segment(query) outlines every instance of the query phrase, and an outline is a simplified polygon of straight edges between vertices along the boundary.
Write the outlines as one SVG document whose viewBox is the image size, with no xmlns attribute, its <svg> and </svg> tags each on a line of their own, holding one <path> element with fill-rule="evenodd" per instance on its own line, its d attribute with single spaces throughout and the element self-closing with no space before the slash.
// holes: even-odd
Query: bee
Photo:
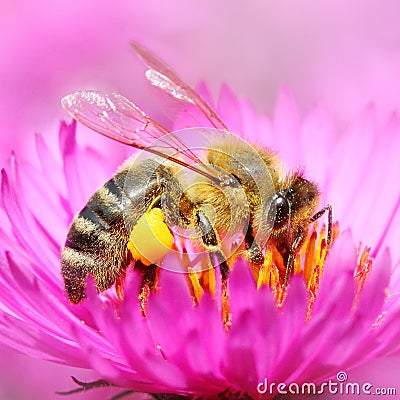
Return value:
<svg viewBox="0 0 400 400">
<path fill-rule="evenodd" d="M 151 84 L 161 89 L 187 110 L 195 110 L 215 131 L 210 145 L 201 157 L 191 148 L 190 142 L 202 129 L 189 130 L 184 139 L 179 133 L 173 133 L 151 118 L 137 106 L 120 94 L 105 94 L 93 91 L 82 91 L 65 96 L 61 101 L 63 108 L 76 120 L 103 135 L 139 150 L 144 150 L 150 157 L 128 159 L 112 178 L 99 188 L 75 217 L 69 230 L 62 253 L 61 270 L 67 295 L 71 303 L 80 303 L 85 297 L 85 287 L 89 274 L 93 277 L 99 293 L 115 284 L 118 290 L 128 266 L 132 265 L 142 273 L 141 302 L 143 311 L 150 292 L 155 286 L 162 261 L 175 245 L 174 228 L 189 229 L 197 233 L 199 245 L 207 254 L 209 265 L 220 272 L 223 297 L 227 297 L 230 266 L 228 252 L 223 246 L 221 238 L 228 233 L 237 234 L 243 239 L 233 251 L 242 253 L 253 266 L 262 266 L 266 244 L 273 244 L 281 255 L 286 269 L 280 279 L 285 287 L 293 270 L 294 259 L 306 236 L 310 224 L 328 212 L 327 245 L 332 241 L 332 210 L 329 204 L 317 211 L 321 193 L 316 184 L 304 177 L 302 172 L 282 173 L 277 156 L 269 149 L 250 144 L 230 133 L 228 127 L 206 101 L 159 58 L 138 44 L 132 42 L 133 49 L 148 68 L 146 75 Z M 183 183 L 182 177 L 196 181 L 195 185 Z"/>
</svg>

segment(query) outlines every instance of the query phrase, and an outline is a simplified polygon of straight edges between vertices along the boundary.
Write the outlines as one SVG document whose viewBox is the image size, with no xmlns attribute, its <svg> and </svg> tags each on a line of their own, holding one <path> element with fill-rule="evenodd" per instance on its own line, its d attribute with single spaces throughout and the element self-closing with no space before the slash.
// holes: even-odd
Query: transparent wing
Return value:
<svg viewBox="0 0 400 400">
<path fill-rule="evenodd" d="M 70 94 L 62 98 L 61 103 L 63 107 L 73 118 L 97 132 L 120 142 L 142 149 L 158 138 L 168 133 L 168 130 L 150 119 L 141 109 L 123 96 L 116 93 L 108 94 L 104 94 L 100 92 L 87 90 Z"/>
<path fill-rule="evenodd" d="M 131 41 L 131 46 L 149 69 L 146 72 L 146 76 L 151 84 L 159 88 L 181 103 L 194 106 L 198 109 L 215 128 L 228 131 L 229 130 L 223 121 L 202 97 L 179 77 L 173 70 L 173 69 L 151 52 L 137 43 Z"/>
<path fill-rule="evenodd" d="M 95 91 L 80 91 L 68 95 L 62 98 L 61 103 L 63 107 L 72 117 L 86 126 L 101 134 L 119 142 L 150 152 L 190 169 L 214 181 L 219 182 L 213 171 L 179 138 L 145 114 L 141 109 L 123 96 L 117 93 L 105 94 Z M 153 141 L 157 141 L 157 145 L 152 145 Z"/>
</svg>

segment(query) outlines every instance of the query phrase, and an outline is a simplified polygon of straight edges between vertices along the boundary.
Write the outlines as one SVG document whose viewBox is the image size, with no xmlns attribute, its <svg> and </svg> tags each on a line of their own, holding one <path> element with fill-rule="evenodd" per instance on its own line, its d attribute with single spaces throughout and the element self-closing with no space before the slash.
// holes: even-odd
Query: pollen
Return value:
<svg viewBox="0 0 400 400">
<path fill-rule="evenodd" d="M 310 319 L 314 302 L 318 293 L 321 278 L 329 249 L 326 236 L 326 226 L 322 225 L 319 229 L 316 222 L 312 229 L 305 239 L 294 260 L 293 274 L 298 275 L 302 275 L 306 284 L 309 296 L 308 310 L 306 320 Z M 252 272 L 258 289 L 264 285 L 270 286 L 275 297 L 278 308 L 283 305 L 286 295 L 287 288 L 284 284 L 284 280 L 286 269 L 282 256 L 273 244 L 268 244 L 265 253 L 265 260 L 262 266 L 252 266 Z M 333 224 L 332 239 L 332 243 L 336 239 L 339 233 L 338 223 Z"/>
<path fill-rule="evenodd" d="M 327 242 L 327 230 L 324 224 L 319 228 L 316 222 L 311 231 L 305 238 L 301 247 L 295 256 L 293 274 L 303 276 L 305 282 L 307 287 L 309 298 L 306 320 L 311 318 L 313 305 L 317 296 L 324 267 L 327 257 L 329 249 Z M 264 286 L 269 286 L 276 300 L 277 307 L 281 307 L 284 303 L 286 295 L 287 288 L 284 284 L 286 269 L 285 262 L 281 254 L 273 243 L 266 243 L 264 255 L 264 261 L 262 265 L 249 264 L 252 275 L 254 279 L 257 290 Z M 188 272 L 188 279 L 192 294 L 194 305 L 198 304 L 205 291 L 210 291 L 214 299 L 215 297 L 217 282 L 216 284 L 215 270 L 210 265 L 209 269 L 198 272 L 191 269 Z M 226 286 L 221 287 L 222 302 L 221 307 L 223 323 L 225 328 L 229 329 L 231 322 L 231 314 L 230 312 L 228 282 L 221 282 Z M 360 256 L 360 271 L 358 272 L 360 283 L 360 287 L 362 286 L 363 274 L 369 265 L 367 252 Z M 332 228 L 332 244 L 339 234 L 338 224 L 335 223 Z M 228 265 L 233 265 L 234 261 L 238 254 L 236 254 L 228 260 Z"/>
<path fill-rule="evenodd" d="M 172 247 L 174 242 L 174 238 L 164 220 L 162 210 L 158 208 L 153 208 L 146 213 L 140 218 L 130 234 L 130 240 L 127 246 L 134 259 L 139 260 L 145 265 L 156 264 L 165 257 Z"/>
<path fill-rule="evenodd" d="M 333 224 L 332 231 L 332 241 L 329 246 L 327 241 L 325 224 L 319 228 L 316 222 L 309 234 L 305 239 L 301 248 L 295 258 L 294 263 L 294 274 L 303 276 L 305 282 L 307 286 L 308 296 L 309 299 L 307 308 L 306 321 L 309 321 L 312 316 L 312 312 L 313 306 L 317 297 L 322 277 L 330 246 L 334 243 L 339 234 L 339 227 L 338 223 Z M 282 306 L 284 302 L 287 289 L 283 284 L 284 274 L 285 270 L 281 255 L 277 252 L 276 248 L 269 246 L 265 254 L 265 263 L 258 269 L 258 273 L 253 272 L 258 289 L 263 285 L 267 285 L 271 287 L 278 307 Z M 358 301 L 372 268 L 374 260 L 371 256 L 371 247 L 363 247 L 360 243 L 357 249 L 358 258 L 354 276 L 356 291 L 353 308 L 357 306 Z"/>
<path fill-rule="evenodd" d="M 308 301 L 306 317 L 306 323 L 311 319 L 313 307 L 319 291 L 322 276 L 330 248 L 335 241 L 339 234 L 339 226 L 337 222 L 332 225 L 332 235 L 330 245 L 327 239 L 327 227 L 323 224 L 319 227 L 317 221 L 304 240 L 294 259 L 292 274 L 303 277 L 308 293 Z M 283 306 L 289 285 L 284 285 L 286 270 L 285 262 L 281 254 L 273 243 L 266 243 L 264 255 L 264 261 L 262 265 L 249 264 L 257 291 L 264 286 L 270 287 L 275 298 L 278 309 Z M 210 291 L 214 299 L 215 297 L 217 283 L 214 268 L 210 268 L 201 272 L 188 271 L 189 284 L 191 288 L 194 304 L 198 304 L 205 291 Z M 358 248 L 358 260 L 354 275 L 356 290 L 356 294 L 353 306 L 356 307 L 361 292 L 366 282 L 374 261 L 370 254 L 371 249 L 360 244 Z M 222 300 L 221 307 L 224 328 L 229 329 L 231 322 L 229 299 L 228 281 L 223 282 L 221 289 Z M 228 264 L 232 265 L 239 254 L 235 254 L 228 260 Z"/>
</svg>

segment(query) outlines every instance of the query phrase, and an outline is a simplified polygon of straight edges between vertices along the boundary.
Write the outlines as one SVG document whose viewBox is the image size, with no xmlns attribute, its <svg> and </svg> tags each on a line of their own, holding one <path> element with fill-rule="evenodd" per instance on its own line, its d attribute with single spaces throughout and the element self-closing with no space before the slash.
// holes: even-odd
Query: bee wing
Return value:
<svg viewBox="0 0 400 400">
<path fill-rule="evenodd" d="M 168 131 L 160 125 L 151 120 L 141 109 L 123 96 L 117 93 L 105 94 L 96 91 L 86 90 L 73 93 L 66 96 L 61 99 L 61 105 L 73 118 L 95 131 L 120 142 L 142 149 L 158 138 L 168 133 Z"/>
<path fill-rule="evenodd" d="M 73 93 L 61 98 L 61 105 L 73 118 L 93 130 L 109 138 L 136 148 L 150 152 L 190 169 L 214 181 L 219 181 L 213 172 L 181 139 L 153 120 L 136 105 L 118 93 L 106 94 L 96 91 L 87 90 Z M 157 141 L 156 145 L 152 145 L 153 141 Z M 177 154 L 179 158 L 173 156 Z"/>
<path fill-rule="evenodd" d="M 203 98 L 177 75 L 172 68 L 147 49 L 134 42 L 130 42 L 132 47 L 141 59 L 145 65 L 149 68 L 146 72 L 146 76 L 151 84 L 159 88 L 183 104 L 195 106 L 215 128 L 228 131 L 229 129 L 216 113 Z"/>
</svg>

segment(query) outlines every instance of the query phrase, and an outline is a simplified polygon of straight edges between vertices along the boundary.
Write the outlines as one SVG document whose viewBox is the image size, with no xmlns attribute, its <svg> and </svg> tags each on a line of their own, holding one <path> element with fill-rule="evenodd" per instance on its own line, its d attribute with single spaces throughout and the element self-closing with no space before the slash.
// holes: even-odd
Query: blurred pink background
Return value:
<svg viewBox="0 0 400 400">
<path fill-rule="evenodd" d="M 338 134 L 370 102 L 375 102 L 381 119 L 400 106 L 400 3 L 396 0 L 329 0 L 318 2 L 312 0 L 280 1 L 256 0 L 251 1 L 173 0 L 168 2 L 127 0 L 116 2 L 85 0 L 60 1 L 38 0 L 34 2 L 2 0 L 0 7 L 0 165 L 14 149 L 22 158 L 28 158 L 34 150 L 33 133 L 39 132 L 56 145 L 59 120 L 66 117 L 59 105 L 60 98 L 67 93 L 85 88 L 121 92 L 142 106 L 154 116 L 164 117 L 154 104 L 154 91 L 149 90 L 143 76 L 143 68 L 128 46 L 128 41 L 133 39 L 149 47 L 175 68 L 183 78 L 193 85 L 203 79 L 216 95 L 221 82 L 226 82 L 239 97 L 248 97 L 260 113 L 271 113 L 278 90 L 282 85 L 292 91 L 302 111 L 306 112 L 319 101 L 325 103 L 334 116 Z M 9 351 L 2 351 L 0 355 L 0 399 L 55 398 L 54 391 L 72 387 L 68 376 L 74 372 L 79 378 L 87 376 L 67 368 L 29 359 Z M 382 360 L 381 365 L 399 365 L 398 359 Z M 95 398 L 88 394 L 76 398 Z M 39 396 L 27 395 L 32 391 Z"/>
<path fill-rule="evenodd" d="M 315 2 L 311 0 L 277 1 L 255 0 L 251 2 L 222 0 L 217 2 L 210 0 L 195 1 L 175 0 L 169 2 L 124 0 L 114 3 L 90 0 L 84 2 L 39 0 L 34 2 L 2 0 L 0 8 L 0 24 L 2 31 L 0 42 L 1 61 L 0 66 L 0 143 L 3 158 L 13 147 L 28 153 L 32 151 L 32 132 L 41 132 L 54 138 L 58 120 L 65 116 L 59 105 L 59 98 L 69 92 L 85 88 L 118 91 L 134 99 L 151 111 L 152 105 L 142 74 L 143 69 L 128 46 L 128 40 L 134 39 L 149 47 L 165 59 L 192 85 L 203 79 L 216 94 L 221 82 L 227 82 L 238 96 L 249 98 L 260 112 L 267 113 L 271 112 L 278 89 L 284 85 L 291 90 L 303 111 L 307 110 L 320 99 L 329 106 L 340 128 L 350 120 L 370 101 L 376 102 L 382 116 L 400 105 L 400 81 L 398 77 L 400 69 L 400 3 L 396 0 L 351 0 Z"/>
</svg>

